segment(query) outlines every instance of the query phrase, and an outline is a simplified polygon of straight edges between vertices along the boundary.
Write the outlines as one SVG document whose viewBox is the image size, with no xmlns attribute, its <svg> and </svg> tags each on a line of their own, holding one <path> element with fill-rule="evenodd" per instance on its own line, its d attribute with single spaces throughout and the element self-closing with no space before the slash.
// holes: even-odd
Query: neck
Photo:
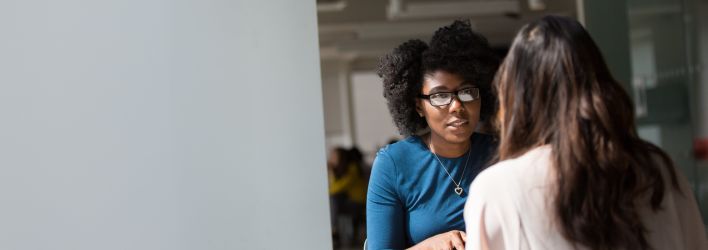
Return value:
<svg viewBox="0 0 708 250">
<path fill-rule="evenodd" d="M 471 145 L 471 140 L 466 140 L 461 143 L 452 143 L 447 141 L 441 137 L 437 136 L 432 133 L 428 134 L 426 143 L 429 147 L 432 152 L 440 156 L 448 158 L 455 158 L 463 156 L 469 149 Z"/>
</svg>

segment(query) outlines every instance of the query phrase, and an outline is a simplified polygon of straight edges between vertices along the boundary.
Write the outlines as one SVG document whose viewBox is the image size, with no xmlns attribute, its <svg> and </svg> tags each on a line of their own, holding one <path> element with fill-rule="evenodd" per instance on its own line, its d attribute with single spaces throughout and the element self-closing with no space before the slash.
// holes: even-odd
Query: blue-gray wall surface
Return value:
<svg viewBox="0 0 708 250">
<path fill-rule="evenodd" d="M 264 1 L 70 0 L 0 1 L 0 160 L 0 249 L 25 250 L 168 249 L 172 250 L 251 249 L 331 249 L 329 213 L 327 200 L 323 118 L 315 1 Z"/>
</svg>

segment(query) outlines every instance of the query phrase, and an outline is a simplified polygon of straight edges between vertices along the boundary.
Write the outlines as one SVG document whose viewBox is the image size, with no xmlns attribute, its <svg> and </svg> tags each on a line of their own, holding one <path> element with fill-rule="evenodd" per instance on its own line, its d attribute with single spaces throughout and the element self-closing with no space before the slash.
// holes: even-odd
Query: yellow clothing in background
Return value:
<svg viewBox="0 0 708 250">
<path fill-rule="evenodd" d="M 353 163 L 348 165 L 346 172 L 343 176 L 337 179 L 330 172 L 329 181 L 329 194 L 334 195 L 340 193 L 345 192 L 351 201 L 363 204 L 365 202 L 366 190 L 366 185 L 365 181 L 356 164 Z"/>
</svg>

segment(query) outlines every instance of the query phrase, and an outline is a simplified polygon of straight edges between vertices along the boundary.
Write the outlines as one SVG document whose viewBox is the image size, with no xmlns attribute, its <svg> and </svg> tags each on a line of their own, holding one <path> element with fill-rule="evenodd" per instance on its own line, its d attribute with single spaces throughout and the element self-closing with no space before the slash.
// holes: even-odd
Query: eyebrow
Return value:
<svg viewBox="0 0 708 250">
<path fill-rule="evenodd" d="M 445 92 L 452 91 L 445 86 L 441 85 L 433 88 L 429 91 L 430 93 L 441 92 Z M 477 87 L 477 86 L 471 83 L 467 82 L 463 82 L 459 87 L 456 91 L 467 87 Z"/>
</svg>

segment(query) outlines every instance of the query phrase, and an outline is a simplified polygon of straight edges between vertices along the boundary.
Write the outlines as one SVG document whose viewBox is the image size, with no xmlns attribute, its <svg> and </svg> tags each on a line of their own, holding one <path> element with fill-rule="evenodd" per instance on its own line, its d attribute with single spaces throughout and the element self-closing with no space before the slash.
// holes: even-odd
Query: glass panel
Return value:
<svg viewBox="0 0 708 250">
<path fill-rule="evenodd" d="M 701 175 L 696 166 L 696 161 L 692 153 L 694 127 L 692 115 L 693 99 L 692 92 L 695 82 L 692 69 L 691 47 L 695 39 L 694 32 L 687 32 L 689 28 L 685 0 L 628 0 L 628 9 L 632 78 L 632 93 L 635 101 L 639 133 L 643 138 L 656 144 L 669 153 L 677 166 L 691 181 L 701 209 L 705 224 L 708 217 L 708 192 L 702 191 L 706 185 L 705 175 Z"/>
</svg>

